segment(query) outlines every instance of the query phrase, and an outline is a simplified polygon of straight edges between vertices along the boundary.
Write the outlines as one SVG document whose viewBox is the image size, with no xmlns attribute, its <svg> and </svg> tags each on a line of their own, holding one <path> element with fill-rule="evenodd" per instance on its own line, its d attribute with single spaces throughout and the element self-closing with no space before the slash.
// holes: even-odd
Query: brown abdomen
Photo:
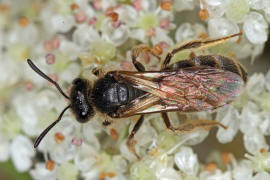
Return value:
<svg viewBox="0 0 270 180">
<path fill-rule="evenodd" d="M 202 56 L 204 55 L 200 56 L 195 56 L 194 58 L 187 60 L 183 60 L 172 64 L 165 69 L 166 70 L 176 70 L 185 68 L 189 67 L 198 66 L 207 66 L 225 70 L 228 71 L 238 74 L 244 81 L 246 84 L 247 80 L 247 72 L 243 66 L 241 64 L 234 60 L 224 56 L 216 55 L 208 55 Z"/>
</svg>

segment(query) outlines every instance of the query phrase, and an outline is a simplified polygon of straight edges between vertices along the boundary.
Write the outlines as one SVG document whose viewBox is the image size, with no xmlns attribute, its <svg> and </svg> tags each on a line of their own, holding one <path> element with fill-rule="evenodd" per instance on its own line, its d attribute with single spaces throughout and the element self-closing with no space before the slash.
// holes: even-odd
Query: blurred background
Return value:
<svg viewBox="0 0 270 180">
<path fill-rule="evenodd" d="M 13 24 L 18 23 L 22 26 L 29 23 L 27 19 L 23 19 L 22 17 L 27 16 L 32 17 L 32 21 L 36 21 L 34 17 L 41 7 L 35 6 L 31 0 L 19 0 L 17 4 L 11 4 L 15 7 L 11 7 L 4 5 L 9 3 L 4 0 L 0 0 L 0 47 L 2 48 L 0 52 L 0 62 L 3 61 L 3 54 L 7 52 L 5 41 L 2 41 L 5 35 L 14 30 L 9 24 Z M 209 136 L 201 143 L 195 146 L 194 150 L 198 155 L 201 162 L 207 162 L 206 156 L 214 150 L 221 151 L 229 151 L 233 153 L 236 158 L 243 158 L 246 152 L 244 147 L 241 133 L 239 132 L 232 142 L 224 144 L 219 143 L 215 135 L 218 129 L 214 128 L 211 131 Z M 21 57 L 21 53 L 25 52 L 23 60 L 23 58 L 15 63 L 5 66 L 5 69 L 1 68 L 0 76 L 7 79 L 2 82 L 8 82 L 13 80 L 12 73 L 16 74 L 18 69 L 27 67 L 25 59 L 31 55 L 32 57 L 38 57 L 39 49 L 35 49 L 36 53 L 31 54 L 31 48 L 26 50 L 24 45 L 27 44 L 27 45 L 31 44 L 31 37 L 22 37 L 21 38 L 26 40 L 20 44 L 15 44 L 10 51 L 13 57 Z M 270 41 L 268 40 L 265 44 L 264 51 L 255 57 L 248 56 L 247 58 L 240 59 L 240 62 L 246 67 L 249 74 L 258 73 L 267 73 L 270 68 Z M 16 171 L 11 160 L 4 162 L 0 162 L 0 180 L 31 180 L 29 173 L 20 173 Z M 200 8 L 196 0 L 197 4 L 193 10 L 184 9 L 180 12 L 175 12 L 174 24 L 178 25 L 184 22 L 194 23 L 199 22 L 207 26 L 207 22 L 202 22 L 202 21 L 198 14 L 200 10 Z M 0 89 L 0 110 L 2 111 L 7 107 L 9 102 L 5 98 L 9 92 L 14 91 L 7 88 L 8 89 Z M 43 39 L 42 29 L 38 34 L 34 33 L 33 35 L 38 36 L 38 39 Z M 173 39 L 176 29 L 169 31 L 170 35 Z M 72 32 L 59 33 L 64 35 L 69 36 Z M 21 70 L 20 76 L 24 76 L 25 71 Z M 266 138 L 268 145 L 270 142 L 270 137 Z M 120 1 L 119 2 L 129 3 L 133 1 Z M 7 70 L 9 77 L 6 77 L 5 72 Z M 46 0 L 42 1 L 38 1 L 46 4 Z M 30 6 L 34 6 L 30 12 Z M 33 43 L 30 47 L 34 48 Z M 12 37 L 16 39 L 21 37 Z M 9 19 L 5 16 L 10 16 Z M 65 86 L 68 86 L 67 81 Z M 13 8 L 16 10 L 9 10 Z M 8 22 L 4 21 L 8 19 Z M 29 38 L 29 42 L 26 41 Z M 15 72 L 9 72 L 10 70 Z M 126 48 L 122 46 L 121 48 Z"/>
</svg>

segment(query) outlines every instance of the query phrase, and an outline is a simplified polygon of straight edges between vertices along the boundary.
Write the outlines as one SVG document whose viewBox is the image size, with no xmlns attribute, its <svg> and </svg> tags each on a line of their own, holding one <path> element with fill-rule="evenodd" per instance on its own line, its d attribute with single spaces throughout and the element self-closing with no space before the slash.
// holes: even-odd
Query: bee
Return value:
<svg viewBox="0 0 270 180">
<path fill-rule="evenodd" d="M 197 128 L 209 128 L 216 126 L 226 127 L 220 123 L 212 120 L 194 120 L 185 122 L 178 127 L 174 127 L 169 118 L 167 113 L 172 111 L 189 112 L 210 111 L 223 106 L 232 102 L 239 96 L 247 81 L 247 72 L 241 64 L 230 58 L 219 55 L 206 55 L 196 56 L 170 64 L 172 57 L 177 53 L 181 51 L 186 50 L 210 47 L 224 42 L 234 37 L 240 36 L 240 33 L 216 39 L 208 40 L 194 40 L 179 46 L 166 53 L 160 71 L 146 71 L 144 66 L 138 60 L 139 55 L 143 52 L 147 52 L 161 59 L 160 57 L 155 55 L 149 47 L 140 45 L 132 49 L 132 61 L 137 71 L 112 71 L 102 74 L 100 69 L 94 69 L 92 73 L 99 78 L 91 85 L 88 79 L 78 78 L 73 80 L 69 96 L 63 92 L 59 85 L 45 74 L 29 59 L 27 61 L 30 67 L 39 75 L 53 84 L 64 97 L 69 100 L 69 105 L 63 109 L 56 121 L 47 127 L 36 140 L 34 146 L 36 148 L 47 133 L 53 127 L 59 122 L 67 109 L 71 109 L 78 122 L 85 123 L 89 121 L 94 115 L 96 110 L 110 117 L 102 122 L 104 126 L 108 126 L 116 119 L 121 118 L 125 118 L 136 115 L 140 116 L 128 137 L 127 143 L 128 149 L 139 158 L 135 150 L 135 143 L 134 136 L 143 123 L 145 114 L 152 113 L 160 113 L 166 128 L 174 132 L 189 132 Z"/>
</svg>

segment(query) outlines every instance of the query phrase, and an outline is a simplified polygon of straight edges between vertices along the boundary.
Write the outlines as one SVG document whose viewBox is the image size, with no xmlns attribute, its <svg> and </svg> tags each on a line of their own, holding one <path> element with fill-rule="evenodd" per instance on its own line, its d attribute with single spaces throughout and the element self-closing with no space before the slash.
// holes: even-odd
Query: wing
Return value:
<svg viewBox="0 0 270 180">
<path fill-rule="evenodd" d="M 137 114 L 166 111 L 174 111 L 191 112 L 212 110 L 229 103 L 236 99 L 240 94 L 244 86 L 244 80 L 238 75 L 229 71 L 226 71 L 210 67 L 198 66 L 200 67 L 194 67 L 182 69 L 175 71 L 165 71 L 139 72 L 117 71 L 117 76 L 118 80 L 130 83 L 136 88 L 143 90 L 159 98 L 159 102 L 150 107 L 136 111 Z"/>
</svg>

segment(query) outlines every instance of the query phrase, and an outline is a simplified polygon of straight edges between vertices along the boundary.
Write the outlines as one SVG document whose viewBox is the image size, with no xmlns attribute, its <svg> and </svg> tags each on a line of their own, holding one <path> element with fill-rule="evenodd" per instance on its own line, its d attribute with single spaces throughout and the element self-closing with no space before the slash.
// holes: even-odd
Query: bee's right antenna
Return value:
<svg viewBox="0 0 270 180">
<path fill-rule="evenodd" d="M 58 83 L 50 78 L 37 67 L 30 59 L 27 59 L 27 62 L 32 69 L 38 74 L 45 79 L 55 85 L 59 92 L 67 99 L 69 99 L 69 98 L 63 91 L 60 87 Z"/>
<path fill-rule="evenodd" d="M 70 105 L 67 106 L 67 107 L 63 109 L 63 110 L 60 114 L 56 121 L 54 122 L 45 129 L 39 136 L 36 140 L 34 144 L 34 148 L 38 147 L 38 145 L 39 145 L 41 141 L 44 137 L 50 130 L 50 129 L 56 125 L 61 119 L 65 111 L 69 108 L 70 108 Z"/>
</svg>

